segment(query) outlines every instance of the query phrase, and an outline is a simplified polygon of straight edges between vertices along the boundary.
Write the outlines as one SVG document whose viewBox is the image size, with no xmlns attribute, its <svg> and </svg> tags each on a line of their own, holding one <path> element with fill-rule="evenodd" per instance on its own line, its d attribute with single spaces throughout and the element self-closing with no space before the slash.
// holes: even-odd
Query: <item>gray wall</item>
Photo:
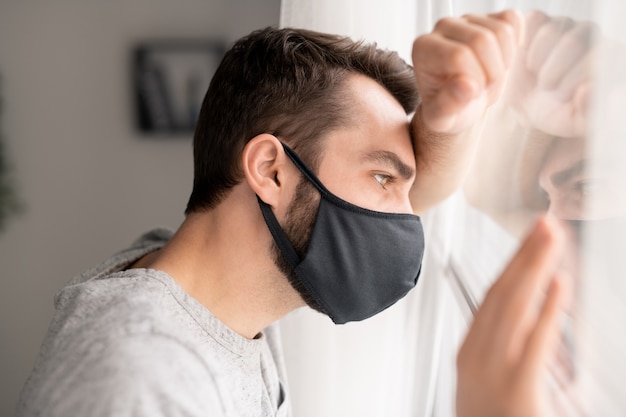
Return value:
<svg viewBox="0 0 626 417">
<path fill-rule="evenodd" d="M 156 226 L 177 227 L 181 220 L 192 179 L 191 139 L 185 136 L 151 139 L 140 136 L 133 127 L 129 69 L 129 48 L 135 41 L 152 38 L 191 37 L 218 38 L 230 42 L 256 28 L 278 24 L 280 0 L 149 0 L 85 2 L 80 0 L 29 1 L 1 0 L 0 5 L 0 70 L 4 106 L 2 127 L 17 187 L 25 208 L 21 215 L 10 220 L 0 240 L 0 415 L 11 415 L 20 389 L 30 371 L 53 312 L 52 296 L 72 276 L 121 248 L 147 229 Z"/>
</svg>

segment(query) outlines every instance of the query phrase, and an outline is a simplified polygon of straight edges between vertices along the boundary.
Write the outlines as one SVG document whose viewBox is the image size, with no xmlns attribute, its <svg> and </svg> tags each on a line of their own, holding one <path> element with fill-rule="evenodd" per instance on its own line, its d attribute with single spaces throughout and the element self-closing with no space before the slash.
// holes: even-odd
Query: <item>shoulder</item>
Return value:
<svg viewBox="0 0 626 417">
<path fill-rule="evenodd" d="M 172 301 L 172 296 L 168 286 L 153 273 L 145 270 L 135 270 L 111 274 L 103 278 L 67 286 L 58 293 L 55 299 L 55 315 L 49 329 L 49 337 L 56 339 L 91 339 L 95 336 L 120 336 L 130 333 L 144 332 L 152 329 L 175 324 L 171 322 L 174 316 L 172 309 L 177 309 L 177 304 Z"/>
<path fill-rule="evenodd" d="M 155 333 L 138 333 L 116 338 L 97 338 L 91 342 L 90 349 L 78 355 L 72 354 L 72 358 L 61 358 L 53 363 L 42 364 L 42 368 L 35 372 L 25 387 L 20 403 L 21 415 L 34 415 L 45 410 L 46 415 L 138 416 L 223 415 L 223 407 L 211 367 L 189 346 L 169 334 Z"/>
</svg>

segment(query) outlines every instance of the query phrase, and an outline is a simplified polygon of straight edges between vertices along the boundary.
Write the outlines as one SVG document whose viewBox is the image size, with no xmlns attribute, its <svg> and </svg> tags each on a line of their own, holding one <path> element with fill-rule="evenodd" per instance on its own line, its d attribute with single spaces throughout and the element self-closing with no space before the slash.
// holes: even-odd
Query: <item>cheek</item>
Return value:
<svg viewBox="0 0 626 417">
<path fill-rule="evenodd" d="M 401 186 L 397 184 L 391 184 L 386 187 L 386 189 L 382 189 L 375 181 L 372 181 L 374 184 L 371 189 L 367 191 L 368 200 L 363 202 L 362 207 L 377 211 L 389 213 L 398 213 L 413 214 L 413 208 L 410 199 L 409 188 Z M 362 194 L 367 194 L 362 186 L 361 191 Z"/>
<path fill-rule="evenodd" d="M 626 195 L 623 191 L 611 189 L 605 192 L 596 194 L 589 197 L 585 205 L 587 217 L 594 219 L 617 217 L 626 215 Z"/>
<path fill-rule="evenodd" d="M 549 213 L 557 218 L 567 220 L 580 220 L 588 217 L 589 213 L 587 209 L 588 207 L 583 198 L 575 193 L 556 190 L 553 194 L 549 194 L 550 200 L 548 210 Z"/>
<path fill-rule="evenodd" d="M 393 192 L 388 194 L 388 198 L 385 199 L 384 204 L 384 209 L 379 210 L 391 213 L 398 213 L 413 214 L 413 208 L 409 196 L 409 191 L 399 188 Z"/>
<path fill-rule="evenodd" d="M 554 197 L 555 196 L 550 196 L 549 204 L 548 206 L 547 213 L 557 218 L 561 219 L 565 218 L 563 215 L 563 210 L 562 205 L 558 198 Z"/>
<path fill-rule="evenodd" d="M 355 178 L 349 174 L 347 170 L 342 173 L 339 169 L 334 177 L 326 181 L 322 180 L 327 189 L 338 197 L 352 204 L 365 208 L 376 210 L 375 208 L 378 203 L 375 199 L 379 198 L 376 192 L 376 187 L 381 188 L 372 177 L 363 177 Z"/>
<path fill-rule="evenodd" d="M 286 223 L 284 228 L 288 238 L 294 247 L 299 256 L 303 257 L 309 243 L 313 227 L 317 214 L 320 198 L 318 192 L 310 183 L 304 181 L 299 184 L 294 198 L 289 207 L 286 218 Z"/>
</svg>

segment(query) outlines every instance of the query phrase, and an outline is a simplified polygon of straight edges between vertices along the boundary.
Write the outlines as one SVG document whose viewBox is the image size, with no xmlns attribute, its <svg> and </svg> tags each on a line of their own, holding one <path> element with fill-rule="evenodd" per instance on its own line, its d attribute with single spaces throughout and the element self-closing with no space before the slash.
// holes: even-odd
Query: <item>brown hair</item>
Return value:
<svg viewBox="0 0 626 417">
<path fill-rule="evenodd" d="M 319 138 L 346 121 L 351 107 L 343 88 L 345 78 L 352 73 L 363 74 L 375 80 L 392 94 L 408 114 L 415 110 L 418 99 L 412 68 L 394 52 L 378 49 L 376 45 L 353 41 L 348 38 L 306 30 L 265 28 L 254 32 L 238 41 L 225 55 L 214 75 L 202 105 L 194 137 L 194 187 L 187 206 L 186 213 L 209 209 L 216 206 L 231 188 L 239 183 L 243 176 L 239 159 L 246 143 L 255 136 L 264 133 L 276 135 L 296 149 L 305 162 L 315 170 L 320 152 Z"/>
</svg>

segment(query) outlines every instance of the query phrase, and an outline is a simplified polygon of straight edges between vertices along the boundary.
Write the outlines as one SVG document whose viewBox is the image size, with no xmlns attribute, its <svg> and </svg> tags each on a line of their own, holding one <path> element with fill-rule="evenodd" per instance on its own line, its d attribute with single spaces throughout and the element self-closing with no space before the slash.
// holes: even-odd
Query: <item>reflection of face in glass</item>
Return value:
<svg viewBox="0 0 626 417">
<path fill-rule="evenodd" d="M 548 149 L 538 177 L 538 184 L 543 193 L 549 212 L 558 218 L 565 219 L 580 219 L 583 213 L 587 182 L 585 176 L 584 140 L 577 138 L 553 138 L 551 145 Z"/>
<path fill-rule="evenodd" d="M 553 137 L 551 145 L 548 149 L 538 175 L 538 182 L 544 196 L 548 212 L 561 219 L 570 220 L 588 220 L 614 217 L 626 215 L 626 199 L 623 194 L 623 180 L 619 170 L 620 166 L 611 155 L 590 158 L 583 138 L 565 138 Z"/>
</svg>

